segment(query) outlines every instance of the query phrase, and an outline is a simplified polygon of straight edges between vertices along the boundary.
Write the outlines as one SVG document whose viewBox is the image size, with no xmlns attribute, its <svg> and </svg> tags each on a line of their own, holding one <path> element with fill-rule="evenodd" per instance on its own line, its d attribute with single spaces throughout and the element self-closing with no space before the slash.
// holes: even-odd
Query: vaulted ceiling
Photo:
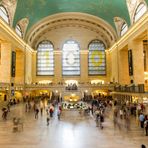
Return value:
<svg viewBox="0 0 148 148">
<path fill-rule="evenodd" d="M 48 16 L 59 13 L 66 12 L 78 12 L 90 14 L 98 17 L 101 18 L 107 22 L 113 27 L 115 27 L 114 22 L 114 17 L 118 16 L 119 17 L 123 18 L 128 24 L 130 24 L 130 20 L 127 8 L 126 1 L 127 0 L 18 0 L 17 5 L 16 11 L 13 24 L 15 26 L 19 20 L 26 17 L 29 19 L 29 23 L 28 30 L 35 24 L 39 21 Z"/>
</svg>

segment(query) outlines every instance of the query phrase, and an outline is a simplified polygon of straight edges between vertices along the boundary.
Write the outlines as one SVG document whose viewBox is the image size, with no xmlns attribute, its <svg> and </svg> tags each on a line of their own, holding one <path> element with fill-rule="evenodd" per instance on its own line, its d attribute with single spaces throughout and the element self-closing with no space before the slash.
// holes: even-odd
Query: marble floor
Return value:
<svg viewBox="0 0 148 148">
<path fill-rule="evenodd" d="M 58 121 L 56 114 L 50 121 L 49 127 L 46 124 L 46 113 L 44 112 L 43 116 L 41 116 L 37 119 L 34 118 L 34 112 L 25 113 L 24 105 L 19 105 L 12 108 L 7 121 L 3 121 L 0 117 L 0 148 L 58 148 L 141 148 L 141 144 L 145 144 L 148 148 L 148 137 L 144 136 L 144 132 L 138 127 L 135 121 L 131 121 L 132 127 L 130 131 L 123 130 L 124 128 L 120 130 L 118 129 L 114 130 L 113 124 L 111 118 L 106 118 L 104 124 L 104 129 L 102 130 L 96 127 L 94 119 L 92 116 L 85 116 L 81 115 L 76 111 L 64 111 L 60 121 Z M 21 117 L 24 123 L 24 127 L 23 131 L 13 132 L 13 128 L 12 119 L 14 116 Z"/>
</svg>

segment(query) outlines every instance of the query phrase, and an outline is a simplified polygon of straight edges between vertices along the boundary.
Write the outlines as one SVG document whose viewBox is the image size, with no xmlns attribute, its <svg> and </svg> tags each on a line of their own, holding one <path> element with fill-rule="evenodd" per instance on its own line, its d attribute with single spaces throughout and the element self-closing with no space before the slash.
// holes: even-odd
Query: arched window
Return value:
<svg viewBox="0 0 148 148">
<path fill-rule="evenodd" d="M 63 46 L 62 59 L 62 74 L 65 75 L 80 75 L 80 60 L 79 45 L 76 41 L 72 40 L 69 40 L 65 42 Z"/>
<path fill-rule="evenodd" d="M 15 30 L 18 35 L 22 38 L 23 38 L 23 35 L 21 27 L 18 25 L 17 24 Z"/>
<path fill-rule="evenodd" d="M 89 72 L 88 70 L 89 75 L 105 75 L 106 73 L 106 59 L 105 50 L 105 46 L 103 42 L 98 40 L 95 40 L 90 43 L 88 49 L 89 47 L 89 55 L 88 59 L 89 57 L 88 62 L 89 60 L 88 68 Z"/>
<path fill-rule="evenodd" d="M 147 10 L 147 8 L 145 4 L 144 3 L 140 3 L 136 10 L 134 17 L 134 22 L 135 22 L 141 18 L 142 15 L 143 17 L 143 15 Z"/>
<path fill-rule="evenodd" d="M 53 46 L 50 41 L 41 41 L 43 42 L 39 43 L 37 50 L 37 75 L 46 75 L 44 76 L 49 75 L 47 76 L 51 75 L 54 75 L 54 59 Z"/>
<path fill-rule="evenodd" d="M 122 25 L 120 35 L 122 36 L 127 32 L 128 28 L 127 24 L 126 23 L 122 23 L 124 24 Z"/>
<path fill-rule="evenodd" d="M 5 7 L 1 5 L 0 6 L 0 16 L 3 20 L 9 24 L 9 18 L 8 13 Z"/>
</svg>

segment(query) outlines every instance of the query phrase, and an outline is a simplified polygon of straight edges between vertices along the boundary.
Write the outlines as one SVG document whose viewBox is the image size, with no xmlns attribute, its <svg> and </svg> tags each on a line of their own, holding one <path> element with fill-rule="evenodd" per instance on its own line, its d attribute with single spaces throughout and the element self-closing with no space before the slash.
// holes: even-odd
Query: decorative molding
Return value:
<svg viewBox="0 0 148 148">
<path fill-rule="evenodd" d="M 17 43 L 18 47 L 20 47 L 20 49 L 25 50 L 25 49 L 31 51 L 32 53 L 33 50 L 29 45 L 25 43 L 23 39 L 18 36 L 15 31 L 11 28 L 10 27 L 8 24 L 1 19 L 0 20 L 0 30 L 2 31 L 1 36 L 3 32 L 3 35 L 6 35 L 2 37 L 9 39 L 8 40 L 8 41 L 11 40 L 12 40 Z"/>
<path fill-rule="evenodd" d="M 117 48 L 122 45 L 124 45 L 125 42 L 128 44 L 129 39 L 133 39 L 133 35 L 134 35 L 134 39 L 140 34 L 145 31 L 147 31 L 146 28 L 147 30 L 146 26 L 148 26 L 148 12 L 147 12 L 143 15 L 144 16 L 140 18 L 137 22 L 132 25 L 132 28 L 131 26 L 127 32 L 126 32 L 124 36 L 123 36 L 116 42 L 114 44 L 109 50 L 111 52 Z"/>
<path fill-rule="evenodd" d="M 116 41 L 117 37 L 117 35 L 114 29 L 108 23 L 101 19 L 97 17 L 91 15 L 80 13 L 59 13 L 61 14 L 57 14 L 47 17 L 36 24 L 30 29 L 26 36 L 27 43 L 32 46 L 33 45 L 34 47 L 34 41 L 41 37 L 45 32 L 49 32 L 52 30 L 54 30 L 63 27 L 76 27 L 80 28 L 82 27 L 86 29 L 88 29 L 95 32 L 104 37 L 107 42 L 108 46 L 110 46 Z"/>
<path fill-rule="evenodd" d="M 127 23 L 124 19 L 123 19 L 119 17 L 114 17 L 114 21 L 116 28 L 119 39 L 121 36 L 121 28 L 124 23 L 128 24 Z"/>
<path fill-rule="evenodd" d="M 131 24 L 131 25 L 134 24 L 134 18 L 135 12 L 139 4 L 143 2 L 143 4 L 144 2 L 147 7 L 147 2 L 146 4 L 145 0 L 125 0 L 127 1 L 127 5 L 129 13 Z"/>
<path fill-rule="evenodd" d="M 22 18 L 17 24 L 20 26 L 23 34 L 23 39 L 25 36 L 25 32 L 26 34 L 27 27 L 29 23 L 29 19 L 27 18 Z"/>
<path fill-rule="evenodd" d="M 2 0 L 0 3 L 1 4 L 5 7 L 7 11 L 9 16 L 10 25 L 12 28 L 14 16 L 16 9 L 17 4 L 17 0 Z"/>
</svg>

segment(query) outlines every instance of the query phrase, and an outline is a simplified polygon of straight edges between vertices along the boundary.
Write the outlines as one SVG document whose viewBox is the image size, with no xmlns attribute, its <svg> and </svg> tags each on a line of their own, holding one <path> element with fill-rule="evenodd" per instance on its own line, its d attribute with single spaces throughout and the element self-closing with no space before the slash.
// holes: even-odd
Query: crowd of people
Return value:
<svg viewBox="0 0 148 148">
<path fill-rule="evenodd" d="M 15 99 L 14 97 L 14 99 L 10 99 L 10 100 L 6 102 L 5 106 L 2 107 L 2 118 L 3 120 L 7 120 L 8 115 L 10 111 L 11 106 L 13 106 L 20 103 L 20 101 Z"/>
<path fill-rule="evenodd" d="M 79 113 L 84 115 L 88 115 L 93 116 L 95 120 L 96 126 L 102 129 L 104 128 L 103 123 L 105 121 L 105 117 L 112 113 L 114 128 L 118 128 L 119 130 L 126 129 L 127 131 L 131 130 L 131 119 L 135 119 L 139 121 L 138 122 L 140 127 L 145 130 L 145 135 L 148 136 L 148 117 L 145 113 L 145 106 L 142 104 L 132 104 L 128 103 L 120 104 L 115 100 L 97 99 L 95 99 L 90 102 L 87 102 L 87 108 L 84 109 L 78 108 Z M 43 112 L 47 113 L 46 114 L 47 126 L 49 126 L 50 120 L 54 116 L 56 115 L 59 121 L 61 119 L 62 109 L 64 106 L 63 104 L 58 102 L 58 101 L 49 102 L 48 103 L 46 99 L 41 99 L 37 101 L 31 100 L 29 100 L 25 101 L 25 112 L 34 112 L 34 118 L 37 120 L 39 116 L 43 116 Z M 10 111 L 10 102 L 6 107 L 2 109 L 2 118 L 7 121 L 7 116 Z"/>
<path fill-rule="evenodd" d="M 77 90 L 78 89 L 77 84 L 73 83 L 70 83 L 70 85 L 69 83 L 67 87 L 66 85 L 66 90 Z"/>
<path fill-rule="evenodd" d="M 135 104 L 137 103 L 132 104 L 128 103 L 127 104 L 125 103 L 121 105 L 117 105 L 116 101 L 115 100 L 113 114 L 113 118 L 114 126 L 119 128 L 120 129 L 122 128 L 122 124 L 127 130 L 130 130 L 131 124 L 131 119 L 136 119 L 133 121 L 137 121 L 133 123 L 135 124 L 135 125 L 131 125 L 134 126 L 136 125 L 137 122 L 139 126 L 143 129 L 144 129 L 144 132 L 147 137 L 148 135 L 148 117 L 146 113 L 146 110 L 144 104 L 140 103 L 142 104 Z"/>
<path fill-rule="evenodd" d="M 50 119 L 55 115 L 53 114 L 57 114 L 58 119 L 60 120 L 61 112 L 62 114 L 62 109 L 61 104 L 56 101 L 48 103 L 47 100 L 43 99 L 39 101 L 36 101 L 38 102 L 32 101 L 33 102 L 27 101 L 25 104 L 25 111 L 27 112 L 34 111 L 34 115 L 35 119 L 38 119 L 39 115 L 39 112 L 42 117 L 43 115 L 43 111 L 45 111 L 47 116 L 47 125 L 49 125 L 49 123 Z"/>
</svg>

